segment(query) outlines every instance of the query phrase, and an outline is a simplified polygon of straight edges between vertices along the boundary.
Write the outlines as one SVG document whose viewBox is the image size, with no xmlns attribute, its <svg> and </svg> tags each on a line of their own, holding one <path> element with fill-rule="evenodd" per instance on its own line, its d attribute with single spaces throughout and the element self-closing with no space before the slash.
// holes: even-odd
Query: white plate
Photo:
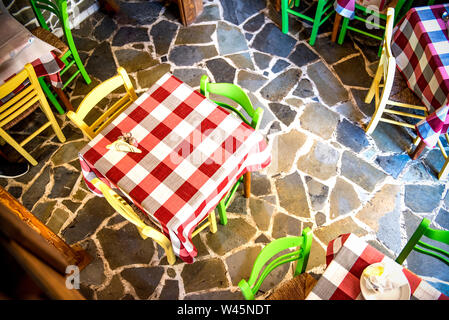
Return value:
<svg viewBox="0 0 449 320">
<path fill-rule="evenodd" d="M 360 285 L 362 294 L 365 300 L 410 300 L 411 290 L 409 284 L 406 278 L 401 269 L 395 267 L 394 273 L 394 277 L 400 277 L 400 283 L 404 283 L 403 285 L 397 288 L 379 293 L 366 287 L 365 277 L 362 272 L 362 275 L 360 281 Z M 376 263 L 372 265 L 380 264 L 381 263 Z"/>
</svg>

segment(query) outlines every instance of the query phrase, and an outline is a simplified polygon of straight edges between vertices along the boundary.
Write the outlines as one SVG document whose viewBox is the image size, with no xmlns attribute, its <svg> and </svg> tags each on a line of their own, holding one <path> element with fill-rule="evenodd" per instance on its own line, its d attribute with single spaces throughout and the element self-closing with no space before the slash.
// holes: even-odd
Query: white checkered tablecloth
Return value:
<svg viewBox="0 0 449 320">
<path fill-rule="evenodd" d="M 79 154 L 84 177 L 87 185 L 95 191 L 89 181 L 97 177 L 123 191 L 141 209 L 159 222 L 172 242 L 175 254 L 185 261 L 191 263 L 197 252 L 191 241 L 191 235 L 196 226 L 212 211 L 237 180 L 246 172 L 259 170 L 267 166 L 271 161 L 271 151 L 263 136 L 231 113 L 208 100 L 202 95 L 172 75 L 167 73 L 91 141 Z M 137 141 L 141 153 L 124 153 L 106 149 L 107 145 L 113 142 L 125 132 L 130 132 Z"/>
<path fill-rule="evenodd" d="M 440 292 L 418 276 L 407 269 L 401 266 L 353 234 L 344 234 L 329 242 L 326 257 L 327 268 L 315 286 L 306 298 L 306 300 L 359 300 L 363 299 L 360 287 L 360 278 L 365 268 L 373 263 L 384 262 L 394 264 L 401 268 L 410 285 L 411 293 L 411 300 L 449 300 L 449 298 Z"/>
</svg>

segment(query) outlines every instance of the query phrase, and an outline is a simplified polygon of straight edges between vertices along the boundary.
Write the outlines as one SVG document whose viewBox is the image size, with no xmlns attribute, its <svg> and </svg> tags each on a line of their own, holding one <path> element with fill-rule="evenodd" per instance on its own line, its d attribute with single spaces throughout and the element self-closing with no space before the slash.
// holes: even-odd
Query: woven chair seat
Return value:
<svg viewBox="0 0 449 320">
<path fill-rule="evenodd" d="M 392 88 L 389 99 L 397 102 L 401 102 L 413 105 L 420 106 L 425 106 L 423 103 L 412 90 L 409 89 L 406 82 L 400 72 L 396 70 Z"/>
<path fill-rule="evenodd" d="M 3 129 L 7 130 L 11 128 L 29 115 L 36 110 L 39 106 L 39 102 L 36 102 L 27 109 L 22 113 L 11 121 L 4 125 L 3 128 Z"/>
<path fill-rule="evenodd" d="M 52 33 L 44 28 L 38 27 L 34 29 L 31 32 L 34 36 L 60 50 L 61 53 L 57 57 L 60 58 L 69 50 L 69 47 L 60 39 Z"/>
<path fill-rule="evenodd" d="M 317 280 L 307 273 L 303 273 L 288 281 L 284 282 L 278 287 L 268 296 L 266 300 L 304 300 L 316 284 Z"/>
</svg>

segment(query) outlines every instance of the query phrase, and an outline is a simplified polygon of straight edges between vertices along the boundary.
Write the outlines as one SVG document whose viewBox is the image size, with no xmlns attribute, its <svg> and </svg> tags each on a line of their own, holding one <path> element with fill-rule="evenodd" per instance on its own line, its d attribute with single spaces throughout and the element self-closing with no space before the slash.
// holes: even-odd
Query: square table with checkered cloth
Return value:
<svg viewBox="0 0 449 320">
<path fill-rule="evenodd" d="M 427 117 L 416 124 L 417 133 L 428 147 L 435 147 L 440 135 L 446 133 L 449 126 L 449 48 L 448 25 L 442 18 L 442 14 L 449 8 L 449 4 L 412 8 L 395 28 L 392 43 L 392 52 L 396 59 L 398 69 L 402 74 L 410 89 L 415 92 L 424 104 L 432 113 Z"/>
<path fill-rule="evenodd" d="M 191 235 L 196 226 L 211 212 L 239 178 L 247 172 L 259 170 L 269 165 L 271 161 L 271 151 L 267 144 L 263 135 L 240 120 L 237 116 L 208 100 L 198 92 L 169 73 L 162 77 L 145 93 L 105 128 L 86 146 L 79 153 L 84 180 L 90 189 L 98 192 L 89 181 L 96 177 L 119 189 L 147 214 L 158 221 L 171 241 L 176 255 L 190 264 L 198 253 L 192 242 Z M 127 153 L 110 150 L 105 148 L 125 132 L 130 132 L 137 141 L 137 146 L 143 153 Z"/>
<path fill-rule="evenodd" d="M 306 300 L 359 300 L 363 299 L 360 287 L 360 278 L 365 268 L 373 263 L 382 262 L 397 264 L 395 262 L 361 239 L 353 234 L 343 234 L 330 242 L 327 247 L 326 260 L 327 268 L 315 286 L 306 298 Z M 402 270 L 409 283 L 411 291 L 411 300 L 449 300 L 449 298 L 440 292 L 418 276 L 407 269 L 398 265 Z"/>
</svg>

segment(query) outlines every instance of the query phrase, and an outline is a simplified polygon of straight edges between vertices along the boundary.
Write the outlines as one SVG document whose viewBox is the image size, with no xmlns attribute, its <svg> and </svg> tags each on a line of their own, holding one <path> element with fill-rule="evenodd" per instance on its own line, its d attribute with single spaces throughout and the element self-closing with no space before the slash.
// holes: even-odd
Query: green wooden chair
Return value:
<svg viewBox="0 0 449 320">
<path fill-rule="evenodd" d="M 363 30 L 358 28 L 350 25 L 350 19 L 344 17 L 338 39 L 338 44 L 343 44 L 346 35 L 348 30 L 350 30 L 364 35 L 380 41 L 382 42 L 383 40 L 385 30 L 385 26 L 387 18 L 387 10 L 390 6 L 395 9 L 394 26 L 401 19 L 406 12 L 405 9 L 401 10 L 406 3 L 407 2 L 413 2 L 408 0 L 392 0 L 381 12 L 371 9 L 360 4 L 356 2 L 355 5 L 355 14 L 354 19 L 362 22 L 366 25 L 371 25 L 375 29 L 382 29 L 383 31 L 381 36 L 378 34 L 369 32 L 369 29 Z M 380 24 L 376 23 L 377 22 L 371 20 L 372 16 L 376 17 Z M 382 44 L 381 43 L 378 54 L 380 56 L 382 48 Z"/>
<path fill-rule="evenodd" d="M 335 0 L 318 0 L 317 6 L 314 17 L 311 17 L 299 12 L 300 0 L 281 0 L 282 29 L 283 33 L 287 34 L 289 30 L 289 14 L 293 15 L 310 22 L 313 24 L 312 31 L 309 42 L 312 47 L 315 43 L 319 28 L 322 24 L 330 18 L 335 11 L 333 5 Z"/>
<path fill-rule="evenodd" d="M 207 75 L 203 75 L 200 82 L 200 91 L 207 99 L 212 94 L 230 99 L 240 105 L 244 111 L 245 111 L 249 118 L 245 117 L 241 111 L 234 107 L 226 103 L 209 99 L 218 105 L 227 109 L 238 115 L 242 121 L 249 125 L 256 130 L 259 128 L 263 114 L 263 109 L 261 108 L 254 109 L 248 96 L 239 86 L 229 83 L 210 83 Z M 221 224 L 226 225 L 227 223 L 226 209 L 230 204 L 233 196 L 241 183 L 245 181 L 245 197 L 249 197 L 249 178 L 250 172 L 247 175 L 240 177 L 225 197 L 220 202 L 217 207 Z"/>
<path fill-rule="evenodd" d="M 242 292 L 242 293 L 246 300 L 254 300 L 256 294 L 266 277 L 277 267 L 288 262 L 297 261 L 294 276 L 297 276 L 305 272 L 307 265 L 311 247 L 312 239 L 312 232 L 310 228 L 305 228 L 302 233 L 302 236 L 294 237 L 284 237 L 275 240 L 262 249 L 256 259 L 248 281 L 244 279 L 241 280 L 238 285 Z M 284 251 L 292 248 L 296 248 L 296 250 L 281 254 Z"/>
<path fill-rule="evenodd" d="M 401 265 L 408 256 L 412 250 L 431 256 L 438 259 L 444 263 L 449 266 L 449 252 L 446 251 L 438 247 L 429 244 L 423 241 L 422 238 L 424 236 L 432 240 L 440 242 L 449 245 L 449 230 L 439 230 L 430 228 L 431 220 L 424 218 L 411 237 L 395 261 Z"/>
<path fill-rule="evenodd" d="M 65 66 L 61 73 L 61 77 L 74 66 L 78 69 L 72 74 L 71 73 L 69 78 L 63 82 L 63 90 L 73 81 L 78 74 L 81 74 L 86 84 L 90 84 L 91 80 L 85 69 L 77 51 L 70 28 L 67 10 L 67 0 L 29 0 L 35 15 L 39 23 L 41 28 L 36 29 L 33 33 L 38 37 L 47 42 L 52 43 L 56 37 L 51 33 L 49 27 L 45 21 L 44 16 L 47 12 L 52 13 L 57 16 L 65 36 L 66 44 L 53 44 L 64 53 L 59 58 L 64 62 Z M 45 82 L 42 76 L 39 81 L 47 97 L 60 114 L 64 114 L 64 111 L 59 102 L 56 95 L 51 90 L 49 85 Z"/>
</svg>

